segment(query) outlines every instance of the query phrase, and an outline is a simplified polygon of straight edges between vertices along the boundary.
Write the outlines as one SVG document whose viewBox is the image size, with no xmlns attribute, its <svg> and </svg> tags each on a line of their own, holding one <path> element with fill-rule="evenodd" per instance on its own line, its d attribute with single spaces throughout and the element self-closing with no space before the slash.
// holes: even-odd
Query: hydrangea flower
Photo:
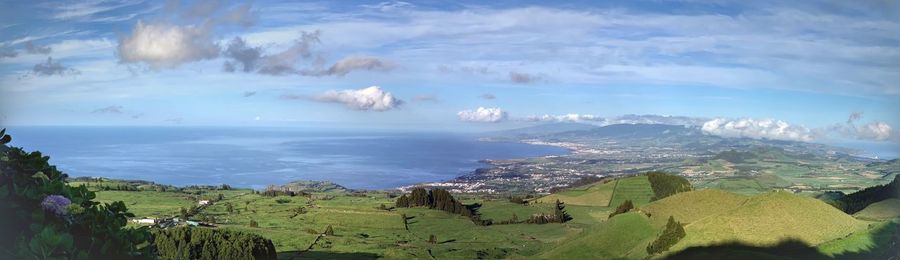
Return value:
<svg viewBox="0 0 900 260">
<path fill-rule="evenodd" d="M 52 213 L 58 216 L 64 216 L 67 211 L 67 207 L 72 203 L 69 199 L 63 196 L 59 195 L 49 195 L 42 201 L 41 205 L 44 210 Z"/>
</svg>

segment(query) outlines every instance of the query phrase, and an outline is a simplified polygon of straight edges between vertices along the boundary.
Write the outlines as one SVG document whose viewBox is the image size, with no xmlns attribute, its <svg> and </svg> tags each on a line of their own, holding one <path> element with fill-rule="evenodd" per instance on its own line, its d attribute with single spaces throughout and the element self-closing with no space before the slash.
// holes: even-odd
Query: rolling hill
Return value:
<svg viewBox="0 0 900 260">
<path fill-rule="evenodd" d="M 762 246 L 775 244 L 786 239 L 795 239 L 808 244 L 814 245 L 842 237 L 865 227 L 865 222 L 856 219 L 821 201 L 785 192 L 771 192 L 749 198 L 738 207 L 720 214 L 700 219 L 685 226 L 687 236 L 670 250 L 675 251 L 694 246 L 701 246 L 734 241 L 738 241 L 752 245 Z"/>
<path fill-rule="evenodd" d="M 894 198 L 889 199 L 878 202 L 871 204 L 862 210 L 854 214 L 853 216 L 862 219 L 881 220 L 885 220 L 900 217 L 900 199 Z"/>
<path fill-rule="evenodd" d="M 685 224 L 693 223 L 704 218 L 724 213 L 735 209 L 741 206 L 750 197 L 715 189 L 706 189 L 679 193 L 647 205 L 640 209 L 650 215 L 650 219 L 653 224 L 657 226 L 663 226 L 666 222 L 668 217 L 672 216 L 678 221 Z"/>
</svg>

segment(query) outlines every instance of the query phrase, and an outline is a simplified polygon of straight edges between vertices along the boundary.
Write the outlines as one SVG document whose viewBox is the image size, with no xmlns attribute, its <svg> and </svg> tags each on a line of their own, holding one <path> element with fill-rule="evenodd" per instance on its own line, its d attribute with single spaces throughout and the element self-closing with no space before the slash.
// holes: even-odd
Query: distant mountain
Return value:
<svg viewBox="0 0 900 260">
<path fill-rule="evenodd" d="M 577 131 L 582 131 L 599 128 L 598 126 L 584 123 L 566 122 L 562 122 L 558 123 L 550 123 L 527 127 L 509 130 L 499 131 L 493 133 L 490 135 L 510 137 L 523 137 L 540 136 Z"/>
<path fill-rule="evenodd" d="M 688 136 L 703 135 L 699 128 L 676 125 L 654 124 L 616 124 L 601 127 L 597 127 L 588 129 L 565 132 L 556 135 L 556 137 L 564 137 L 568 136 L 575 137 L 617 138 L 657 138 L 669 136 Z"/>
</svg>

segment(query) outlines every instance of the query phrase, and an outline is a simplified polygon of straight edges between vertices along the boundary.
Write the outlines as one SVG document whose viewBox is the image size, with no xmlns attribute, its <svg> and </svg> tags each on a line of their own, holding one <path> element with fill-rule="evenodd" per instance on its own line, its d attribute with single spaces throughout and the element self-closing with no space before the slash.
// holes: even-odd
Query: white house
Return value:
<svg viewBox="0 0 900 260">
<path fill-rule="evenodd" d="M 198 205 L 204 206 L 202 205 L 208 205 L 210 201 L 208 200 L 199 200 Z"/>
<path fill-rule="evenodd" d="M 156 219 L 150 218 L 144 218 L 142 219 L 132 219 L 131 221 L 138 224 L 145 224 L 152 225 L 156 223 Z"/>
</svg>

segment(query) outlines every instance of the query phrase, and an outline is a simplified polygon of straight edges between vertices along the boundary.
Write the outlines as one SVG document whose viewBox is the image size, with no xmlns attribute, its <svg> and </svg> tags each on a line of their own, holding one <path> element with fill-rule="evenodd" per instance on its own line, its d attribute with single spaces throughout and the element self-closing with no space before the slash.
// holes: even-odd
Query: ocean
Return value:
<svg viewBox="0 0 900 260">
<path fill-rule="evenodd" d="M 349 188 L 364 189 L 383 189 L 424 182 L 448 180 L 488 165 L 477 162 L 484 159 L 510 159 L 567 154 L 564 148 L 517 143 L 477 141 L 477 135 L 445 133 L 403 133 L 380 131 L 358 131 L 294 128 L 162 127 L 11 127 L 7 131 L 13 138 L 12 146 L 22 147 L 29 151 L 40 151 L 51 158 L 49 162 L 72 177 L 89 176 L 125 179 L 145 180 L 178 186 L 227 184 L 238 187 L 262 188 L 271 184 L 282 184 L 296 180 L 322 180 L 331 181 Z"/>
</svg>

